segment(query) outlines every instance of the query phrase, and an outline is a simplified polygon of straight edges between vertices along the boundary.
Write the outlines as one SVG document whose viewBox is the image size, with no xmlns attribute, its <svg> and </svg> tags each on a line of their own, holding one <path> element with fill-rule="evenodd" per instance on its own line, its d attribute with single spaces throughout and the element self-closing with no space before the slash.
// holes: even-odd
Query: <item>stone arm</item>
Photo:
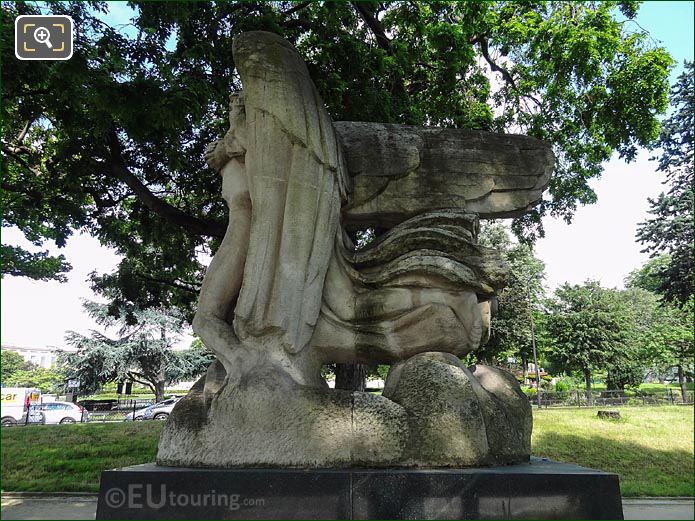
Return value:
<svg viewBox="0 0 695 521">
<path fill-rule="evenodd" d="M 205 160 L 209 167 L 215 170 L 220 171 L 229 159 L 226 153 L 225 147 L 223 145 L 223 138 L 210 143 L 206 148 L 205 155 Z"/>
</svg>

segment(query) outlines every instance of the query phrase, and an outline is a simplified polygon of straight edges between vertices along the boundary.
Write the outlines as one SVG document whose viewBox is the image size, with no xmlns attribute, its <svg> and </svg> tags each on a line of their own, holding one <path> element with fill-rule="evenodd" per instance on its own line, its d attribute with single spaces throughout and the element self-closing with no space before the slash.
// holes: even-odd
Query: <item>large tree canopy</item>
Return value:
<svg viewBox="0 0 695 521">
<path fill-rule="evenodd" d="M 564 284 L 557 289 L 553 298 L 548 303 L 549 312 L 545 321 L 548 356 L 566 370 L 577 370 L 583 374 L 590 400 L 591 386 L 591 375 L 594 370 L 605 367 L 619 369 L 622 373 L 627 367 L 624 356 L 628 351 L 634 328 L 634 318 L 627 300 L 616 294 L 616 290 L 612 290 L 601 287 L 597 281 L 588 281 L 580 285 Z"/>
<path fill-rule="evenodd" d="M 118 327 L 118 338 L 113 339 L 97 331 L 88 336 L 70 331 L 67 336 L 68 343 L 78 348 L 77 352 L 61 354 L 60 361 L 68 378 L 79 380 L 81 392 L 94 392 L 107 382 L 133 381 L 150 387 L 158 402 L 162 400 L 166 385 L 188 379 L 196 378 L 203 373 L 214 359 L 212 353 L 198 345 L 186 350 L 174 351 L 173 347 L 181 333 L 183 320 L 181 314 L 174 310 L 151 309 L 134 311 L 130 321 L 126 310 L 119 313 L 110 312 L 107 305 L 87 301 L 85 308 L 89 315 L 99 324 L 106 327 Z M 112 314 L 119 314 L 119 319 L 114 318 Z"/>
<path fill-rule="evenodd" d="M 637 236 L 639 241 L 646 246 L 645 251 L 657 258 L 664 253 L 668 254 L 668 262 L 661 267 L 659 272 L 660 282 L 655 289 L 668 301 L 677 303 L 682 306 L 687 303 L 693 291 L 693 203 L 695 178 L 693 173 L 694 147 L 693 129 L 695 124 L 694 112 L 695 98 L 695 85 L 692 62 L 686 62 L 684 69 L 671 91 L 671 101 L 673 108 L 673 113 L 665 122 L 656 146 L 661 150 L 658 159 L 658 170 L 666 174 L 666 183 L 670 187 L 655 199 L 649 199 L 651 218 L 640 225 Z"/>
<path fill-rule="evenodd" d="M 532 346 L 531 317 L 544 298 L 543 281 L 545 277 L 545 265 L 541 260 L 535 257 L 532 250 L 528 244 L 516 243 L 511 240 L 504 226 L 498 223 L 491 223 L 481 229 L 480 240 L 481 244 L 497 249 L 508 263 L 510 270 L 507 286 L 499 293 L 496 313 L 493 314 L 491 325 L 491 336 L 488 342 L 475 353 L 478 359 L 487 362 L 505 363 L 508 357 L 516 357 L 524 361 L 532 360 Z"/>
<path fill-rule="evenodd" d="M 120 306 L 174 306 L 191 312 L 202 273 L 200 252 L 214 252 L 225 229 L 226 209 L 220 197 L 220 178 L 202 161 L 205 146 L 224 132 L 229 93 L 240 88 L 231 53 L 232 38 L 242 31 L 260 29 L 281 34 L 295 44 L 306 59 L 313 78 L 334 120 L 361 120 L 519 132 L 550 141 L 559 160 L 547 197 L 534 212 L 514 224 L 516 233 L 532 237 L 538 234 L 541 216 L 549 213 L 570 219 L 577 205 L 596 201 L 588 180 L 601 174 L 602 164 L 615 152 L 628 160 L 659 135 L 657 115 L 666 109 L 671 58 L 632 20 L 638 8 L 638 2 L 129 2 L 135 13 L 130 25 L 112 27 L 105 23 L 108 6 L 102 2 L 66 2 L 46 4 L 4 2 L 0 43 L 3 61 L 2 201 L 4 226 L 17 226 L 36 246 L 51 238 L 61 247 L 74 229 L 85 230 L 125 256 L 116 273 L 93 277 L 94 286 Z M 14 59 L 12 19 L 16 14 L 69 13 L 76 25 L 74 57 L 65 62 L 25 62 Z M 2 263 L 20 274 L 58 277 L 68 267 L 58 258 L 50 266 L 40 254 L 36 259 L 19 249 L 4 249 Z M 27 265 L 34 261 L 44 264 L 33 270 Z"/>
</svg>

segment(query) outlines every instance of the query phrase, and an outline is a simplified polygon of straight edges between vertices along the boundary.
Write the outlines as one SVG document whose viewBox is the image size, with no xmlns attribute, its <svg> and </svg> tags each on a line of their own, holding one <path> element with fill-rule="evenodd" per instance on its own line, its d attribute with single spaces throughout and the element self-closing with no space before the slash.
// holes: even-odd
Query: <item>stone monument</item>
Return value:
<svg viewBox="0 0 695 521">
<path fill-rule="evenodd" d="M 331 121 L 300 54 L 286 40 L 268 32 L 247 32 L 234 39 L 233 52 L 244 91 L 230 96 L 230 131 L 207 149 L 207 163 L 220 172 L 230 217 L 227 232 L 205 275 L 193 327 L 218 360 L 177 404 L 161 433 L 156 466 L 141 468 L 137 480 L 171 466 L 176 477 L 190 472 L 192 483 L 213 475 L 240 483 L 263 478 L 277 494 L 296 481 L 321 477 L 322 488 L 333 479 L 348 479 L 350 494 L 337 493 L 336 517 L 446 515 L 444 510 L 374 510 L 358 515 L 354 477 L 364 468 L 398 480 L 393 490 L 410 490 L 402 483 L 426 480 L 433 491 L 450 479 L 416 470 L 529 464 L 532 421 L 530 404 L 512 375 L 500 369 L 482 365 L 467 367 L 459 360 L 488 340 L 496 293 L 505 285 L 508 269 L 498 252 L 478 244 L 479 218 L 518 217 L 538 202 L 551 177 L 555 159 L 549 145 L 530 137 L 454 129 L 428 128 L 376 123 Z M 324 363 L 390 363 L 383 395 L 330 389 L 320 374 Z M 372 243 L 357 249 L 349 233 L 371 227 L 381 232 Z M 259 517 L 294 517 L 275 505 Z M 465 474 L 446 474 L 453 479 L 474 479 L 476 469 Z M 328 511 L 301 511 L 300 516 L 326 517 Z M 485 514 L 478 491 L 476 513 Z"/>
<path fill-rule="evenodd" d="M 504 286 L 507 268 L 497 252 L 477 244 L 478 218 L 520 215 L 540 199 L 555 163 L 549 146 L 532 138 L 472 131 L 354 122 L 332 122 L 316 90 L 302 58 L 288 42 L 272 33 L 250 32 L 236 38 L 233 50 L 244 91 L 231 97 L 229 132 L 209 147 L 207 160 L 223 176 L 223 195 L 229 207 L 229 229 L 207 272 L 193 328 L 219 360 L 176 407 L 162 433 L 157 460 L 160 465 L 222 467 L 470 466 L 527 461 L 530 454 L 531 415 L 529 403 L 513 376 L 488 366 L 465 367 L 458 358 L 478 348 L 487 339 L 495 292 Z M 320 374 L 323 363 L 367 362 L 392 364 L 383 395 L 329 389 Z M 373 243 L 357 251 L 346 231 L 372 226 L 384 231 Z"/>
</svg>

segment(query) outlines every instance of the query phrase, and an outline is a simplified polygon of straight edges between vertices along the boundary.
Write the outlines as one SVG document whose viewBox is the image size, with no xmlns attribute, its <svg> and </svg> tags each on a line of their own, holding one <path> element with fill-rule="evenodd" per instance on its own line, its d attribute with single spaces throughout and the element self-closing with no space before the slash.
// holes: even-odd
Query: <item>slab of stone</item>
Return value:
<svg viewBox="0 0 695 521">
<path fill-rule="evenodd" d="M 576 466 L 533 459 L 529 463 L 499 467 L 432 470 L 426 469 L 357 469 L 317 470 L 277 469 L 210 469 L 165 467 L 149 464 L 102 472 L 97 519 L 623 519 L 618 479 L 616 475 Z"/>
<path fill-rule="evenodd" d="M 212 397 L 206 397 L 200 382 L 176 405 L 162 431 L 157 458 L 159 464 L 172 466 L 213 467 L 254 467 L 320 468 L 349 467 L 358 465 L 391 466 L 401 463 L 409 435 L 407 414 L 399 405 L 379 395 L 331 389 L 294 386 L 282 380 L 281 375 L 269 373 L 252 375 L 239 385 L 225 385 Z"/>
<path fill-rule="evenodd" d="M 531 408 L 513 376 L 499 369 L 480 366 L 468 370 L 454 354 L 427 351 L 392 366 L 382 396 L 369 393 L 299 386 L 279 373 L 267 368 L 233 384 L 223 384 L 213 393 L 206 393 L 205 379 L 219 383 L 218 363 L 176 405 L 162 430 L 157 457 L 159 465 L 190 467 L 275 467 L 298 468 L 399 467 L 470 467 L 528 461 L 530 454 Z"/>
<path fill-rule="evenodd" d="M 620 420 L 621 418 L 620 411 L 600 410 L 598 411 L 597 412 L 597 417 L 601 419 L 608 420 Z"/>
<path fill-rule="evenodd" d="M 343 207 L 343 221 L 348 228 L 371 226 L 391 227 L 417 214 L 437 208 L 458 208 L 477 213 L 483 218 L 518 217 L 538 203 L 548 183 L 555 164 L 555 158 L 549 144 L 531 137 L 461 129 L 449 129 L 366 122 L 335 122 L 334 126 L 342 144 L 347 168 L 353 184 L 348 204 Z"/>
</svg>

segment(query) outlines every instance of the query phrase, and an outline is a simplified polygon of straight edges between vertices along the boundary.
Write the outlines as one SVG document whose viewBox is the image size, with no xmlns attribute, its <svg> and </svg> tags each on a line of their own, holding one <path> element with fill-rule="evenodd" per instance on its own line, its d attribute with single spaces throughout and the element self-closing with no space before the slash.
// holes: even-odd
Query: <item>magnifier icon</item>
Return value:
<svg viewBox="0 0 695 521">
<path fill-rule="evenodd" d="M 34 37 L 37 42 L 44 44 L 50 49 L 52 48 L 52 44 L 50 42 L 50 31 L 44 27 L 41 26 L 36 28 L 34 32 Z"/>
</svg>

